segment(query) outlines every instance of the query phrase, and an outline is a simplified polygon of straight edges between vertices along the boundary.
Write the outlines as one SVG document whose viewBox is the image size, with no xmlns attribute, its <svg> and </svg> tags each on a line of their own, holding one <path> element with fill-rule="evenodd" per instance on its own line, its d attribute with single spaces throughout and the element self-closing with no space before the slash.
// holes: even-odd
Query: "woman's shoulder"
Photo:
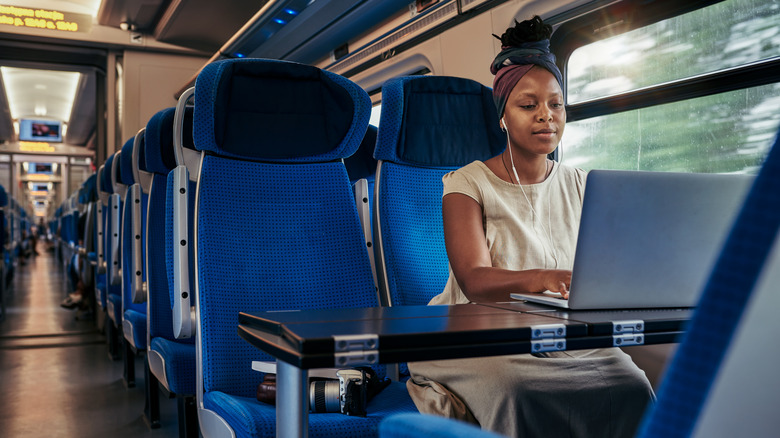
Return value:
<svg viewBox="0 0 780 438">
<path fill-rule="evenodd" d="M 482 161 L 474 161 L 462 167 L 447 173 L 442 177 L 445 184 L 450 180 L 455 181 L 464 181 L 464 180 L 481 183 L 487 176 L 490 171 Z"/>
<path fill-rule="evenodd" d="M 571 193 L 576 193 L 577 196 L 581 198 L 584 194 L 584 190 L 587 176 L 587 171 L 582 169 L 569 166 L 559 163 L 558 178 L 558 182 L 564 191 Z"/>
<path fill-rule="evenodd" d="M 559 166 L 559 172 L 567 181 L 571 182 L 575 182 L 578 184 L 584 184 L 587 177 L 587 171 L 580 168 L 572 167 L 561 163 L 557 163 L 557 166 Z"/>
<path fill-rule="evenodd" d="M 488 167 L 481 161 L 475 161 L 456 170 L 446 173 L 442 178 L 444 191 L 444 195 L 451 193 L 458 193 L 465 194 L 475 199 L 479 202 L 483 195 L 484 187 L 490 184 L 490 176 L 492 173 Z"/>
</svg>

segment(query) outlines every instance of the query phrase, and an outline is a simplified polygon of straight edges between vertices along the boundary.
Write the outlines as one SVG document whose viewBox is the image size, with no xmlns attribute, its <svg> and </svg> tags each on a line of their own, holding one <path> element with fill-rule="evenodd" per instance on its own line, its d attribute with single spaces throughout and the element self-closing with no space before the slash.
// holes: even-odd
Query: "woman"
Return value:
<svg viewBox="0 0 780 438">
<path fill-rule="evenodd" d="M 503 48 L 490 67 L 495 76 L 493 93 L 502 127 L 507 135 L 508 147 L 502 154 L 483 162 L 475 162 L 444 176 L 443 214 L 445 239 L 451 270 L 447 286 L 428 304 L 445 304 L 506 301 L 509 292 L 559 292 L 567 299 L 586 173 L 557 163 L 546 158 L 559 144 L 566 120 L 560 73 L 549 50 L 551 27 L 536 16 L 509 29 L 501 38 Z M 655 397 L 644 373 L 619 348 L 410 363 L 409 391 L 420 411 L 478 422 L 483 428 L 512 436 L 575 436 L 614 437 L 633 436 L 646 406 Z"/>
</svg>

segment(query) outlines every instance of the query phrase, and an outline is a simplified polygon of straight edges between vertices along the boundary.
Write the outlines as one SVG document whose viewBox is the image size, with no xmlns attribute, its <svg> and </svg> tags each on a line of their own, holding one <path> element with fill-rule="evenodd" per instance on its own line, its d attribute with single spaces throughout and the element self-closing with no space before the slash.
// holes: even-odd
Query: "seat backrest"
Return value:
<svg viewBox="0 0 780 438">
<path fill-rule="evenodd" d="M 198 386 L 204 391 L 217 391 L 254 398 L 259 376 L 249 365 L 252 361 L 272 359 L 236 336 L 237 315 L 241 311 L 364 307 L 377 305 L 369 262 L 343 158 L 354 154 L 366 131 L 370 110 L 370 98 L 361 88 L 341 76 L 306 65 L 280 61 L 245 59 L 214 62 L 201 71 L 195 85 L 194 139 L 196 148 L 204 153 L 198 179 L 196 229 Z"/>
<path fill-rule="evenodd" d="M 121 176 L 122 168 L 121 162 L 122 160 L 121 149 L 113 155 L 113 159 L 111 165 L 110 177 L 112 192 L 109 197 L 107 217 L 107 240 L 106 253 L 108 265 L 108 284 L 116 286 L 122 286 L 121 270 L 122 257 L 120 252 L 121 246 L 121 232 L 123 197 L 126 191 L 126 187 L 122 182 Z M 134 139 L 129 139 L 128 142 L 134 141 Z"/>
<path fill-rule="evenodd" d="M 134 277 L 138 271 L 135 271 L 136 265 L 132 259 L 132 248 L 136 236 L 140 238 L 140 234 L 133 233 L 133 223 L 139 219 L 134 217 L 135 199 L 140 204 L 140 199 L 133 196 L 133 188 L 135 181 L 133 166 L 133 151 L 136 146 L 140 147 L 138 136 L 125 143 L 120 154 L 121 159 L 120 163 L 121 167 L 120 178 L 126 188 L 121 211 L 122 216 L 120 230 L 120 245 L 122 280 L 122 302 L 123 312 L 130 309 L 145 313 L 146 308 L 145 304 L 133 303 L 133 285 Z"/>
<path fill-rule="evenodd" d="M 376 259 L 383 305 L 424 305 L 443 290 L 448 277 L 449 265 L 444 242 L 441 207 L 443 175 L 476 160 L 486 160 L 502 152 L 506 142 L 500 127 L 490 89 L 470 79 L 435 76 L 400 77 L 387 82 L 382 88 L 383 102 L 375 157 L 379 162 L 376 179 L 374 216 Z"/>
<path fill-rule="evenodd" d="M 169 217 L 166 213 L 167 175 L 175 166 L 172 139 L 174 108 L 168 108 L 155 114 L 146 125 L 144 148 L 145 148 L 145 169 L 151 173 L 151 184 L 149 192 L 146 233 L 147 310 L 148 320 L 148 340 L 159 337 L 171 340 L 175 339 L 173 332 L 166 257 L 165 230 Z"/>
<path fill-rule="evenodd" d="M 780 242 L 777 237 L 780 226 L 780 136 L 778 136 L 751 189 L 719 256 L 678 349 L 665 375 L 658 393 L 658 400 L 646 416 L 640 430 L 639 437 L 689 437 L 695 432 L 697 436 L 773 436 L 780 427 L 780 420 L 774 411 L 780 400 L 777 389 L 780 383 L 776 368 L 780 353 L 770 336 L 780 328 L 775 312 L 780 303 L 777 287 L 780 276 Z"/>
</svg>

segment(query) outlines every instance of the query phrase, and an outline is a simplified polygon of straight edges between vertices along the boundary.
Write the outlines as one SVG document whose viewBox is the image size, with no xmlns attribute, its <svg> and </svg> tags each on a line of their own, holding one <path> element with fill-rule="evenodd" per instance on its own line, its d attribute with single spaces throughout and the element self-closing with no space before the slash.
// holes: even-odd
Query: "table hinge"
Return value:
<svg viewBox="0 0 780 438">
<path fill-rule="evenodd" d="M 628 333 L 626 334 L 619 334 L 613 335 L 613 346 L 618 347 L 627 346 L 644 345 L 644 333 Z"/>
<path fill-rule="evenodd" d="M 378 364 L 378 335 L 374 334 L 364 334 L 360 335 L 334 335 L 334 361 L 336 367 L 340 367 L 356 365 L 371 365 Z"/>
<path fill-rule="evenodd" d="M 545 324 L 541 325 L 531 326 L 531 352 L 534 353 L 554 351 L 562 351 L 566 350 L 566 326 L 563 324 Z"/>
<path fill-rule="evenodd" d="M 620 334 L 629 334 L 642 333 L 644 330 L 644 320 L 626 320 L 624 321 L 613 321 L 613 334 L 617 335 Z"/>
</svg>

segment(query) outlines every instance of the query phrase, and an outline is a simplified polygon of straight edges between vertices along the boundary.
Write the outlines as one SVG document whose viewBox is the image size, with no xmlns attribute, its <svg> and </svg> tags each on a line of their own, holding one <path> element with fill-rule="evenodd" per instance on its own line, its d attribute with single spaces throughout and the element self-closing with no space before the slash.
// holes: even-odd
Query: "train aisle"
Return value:
<svg viewBox="0 0 780 438">
<path fill-rule="evenodd" d="M 63 309 L 59 304 L 66 295 L 64 270 L 51 252 L 43 251 L 36 257 L 30 257 L 26 264 L 17 266 L 12 285 L 5 291 L 7 318 L 0 323 L 0 437 L 178 437 L 176 400 L 161 399 L 161 429 L 150 430 L 143 419 L 144 397 L 143 359 L 136 358 L 136 387 L 127 389 L 122 379 L 122 361 L 109 359 L 104 335 L 98 332 L 93 321 L 83 315 L 77 320 L 75 311 Z"/>
</svg>

